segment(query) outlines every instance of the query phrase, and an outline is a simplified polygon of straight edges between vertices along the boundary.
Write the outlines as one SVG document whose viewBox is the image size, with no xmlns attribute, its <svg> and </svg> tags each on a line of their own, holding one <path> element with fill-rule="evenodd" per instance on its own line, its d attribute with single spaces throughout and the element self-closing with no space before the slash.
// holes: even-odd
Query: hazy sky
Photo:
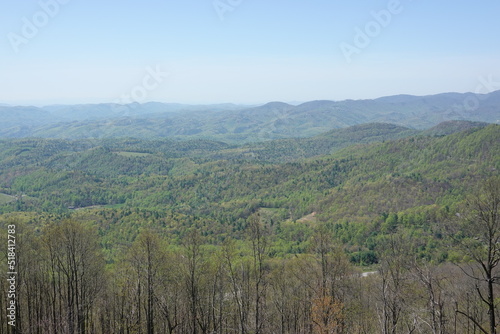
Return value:
<svg viewBox="0 0 500 334">
<path fill-rule="evenodd" d="M 398 94 L 422 95 L 453 91 L 459 92 L 500 89 L 500 0 L 471 1 L 401 0 L 382 1 L 312 0 L 119 0 L 0 0 L 0 103 L 31 104 L 151 101 L 191 103 L 209 103 L 228 102 L 249 104 L 273 101 L 291 101 L 359 99 Z"/>
</svg>

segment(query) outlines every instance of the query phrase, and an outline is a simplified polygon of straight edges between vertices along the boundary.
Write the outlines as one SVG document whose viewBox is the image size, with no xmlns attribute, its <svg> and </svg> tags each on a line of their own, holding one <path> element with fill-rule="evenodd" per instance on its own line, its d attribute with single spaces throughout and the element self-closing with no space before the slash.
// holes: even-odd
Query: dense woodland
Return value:
<svg viewBox="0 0 500 334">
<path fill-rule="evenodd" d="M 0 218 L 2 245 L 2 263 L 8 263 L 7 232 L 15 225 L 17 285 L 16 298 L 16 327 L 8 326 L 6 298 L 0 299 L 0 334 L 7 333 L 380 333 L 496 333 L 500 318 L 499 301 L 500 223 L 500 125 L 449 123 L 424 133 L 385 124 L 364 125 L 311 138 L 278 140 L 240 146 L 205 140 L 188 141 L 124 139 L 72 140 L 23 138 L 0 140 Z M 4 278 L 0 283 L 5 297 L 10 284 Z"/>
</svg>

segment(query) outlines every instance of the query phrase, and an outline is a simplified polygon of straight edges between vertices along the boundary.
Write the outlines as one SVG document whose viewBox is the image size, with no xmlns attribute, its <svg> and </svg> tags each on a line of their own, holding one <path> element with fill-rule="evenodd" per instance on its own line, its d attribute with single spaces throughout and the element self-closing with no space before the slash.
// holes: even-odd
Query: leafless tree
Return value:
<svg viewBox="0 0 500 334">
<path fill-rule="evenodd" d="M 91 331 L 88 326 L 93 303 L 104 284 L 104 259 L 98 241 L 97 233 L 89 226 L 73 220 L 66 220 L 50 227 L 46 234 L 46 244 L 50 257 L 53 261 L 57 286 L 59 290 L 59 298 L 64 300 L 68 332 L 73 333 L 84 334 Z"/>
<path fill-rule="evenodd" d="M 457 218 L 448 225 L 449 233 L 454 244 L 465 257 L 465 263 L 458 263 L 464 273 L 474 280 L 476 292 L 487 308 L 488 324 L 484 325 L 473 315 L 462 308 L 457 308 L 456 312 L 468 318 L 484 333 L 496 334 L 497 330 L 495 285 L 499 283 L 500 276 L 498 270 L 498 265 L 500 261 L 500 177 L 493 177 L 484 182 L 477 190 L 468 197 L 462 211 L 457 214 Z"/>
</svg>

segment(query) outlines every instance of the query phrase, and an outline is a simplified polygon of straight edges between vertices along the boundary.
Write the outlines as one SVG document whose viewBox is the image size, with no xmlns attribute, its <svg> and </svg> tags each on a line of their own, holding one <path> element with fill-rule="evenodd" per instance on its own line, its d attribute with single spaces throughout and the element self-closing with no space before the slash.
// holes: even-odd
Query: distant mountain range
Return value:
<svg viewBox="0 0 500 334">
<path fill-rule="evenodd" d="M 8 138 L 31 137 L 76 139 L 125 137 L 146 138 L 206 139 L 237 143 L 253 142 L 274 139 L 313 137 L 334 129 L 369 123 L 387 123 L 419 130 L 428 129 L 444 121 L 459 120 L 493 123 L 500 123 L 500 90 L 484 95 L 478 95 L 471 93 L 448 93 L 426 96 L 397 95 L 370 100 L 318 101 L 307 102 L 296 106 L 280 102 L 273 102 L 253 107 L 230 104 L 204 105 L 189 105 L 152 102 L 143 104 L 135 103 L 126 105 L 112 104 L 56 105 L 40 107 L 0 105 L 0 137 Z"/>
</svg>

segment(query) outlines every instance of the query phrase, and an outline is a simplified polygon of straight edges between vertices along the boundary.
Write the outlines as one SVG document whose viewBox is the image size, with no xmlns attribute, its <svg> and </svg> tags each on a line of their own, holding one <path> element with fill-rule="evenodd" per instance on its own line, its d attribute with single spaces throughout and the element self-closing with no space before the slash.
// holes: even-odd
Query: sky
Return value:
<svg viewBox="0 0 500 334">
<path fill-rule="evenodd" d="M 339 1 L 333 0 L 130 0 L 0 0 L 0 104 L 29 105 L 96 103 L 164 102 L 198 104 L 224 103 L 259 104 L 272 101 L 297 102 L 320 100 L 366 99 L 399 94 L 426 95 L 447 92 L 474 92 L 487 93 L 500 88 L 500 2 L 496 0 L 473 1 L 389 0 L 384 1 L 374 0 Z"/>
</svg>

